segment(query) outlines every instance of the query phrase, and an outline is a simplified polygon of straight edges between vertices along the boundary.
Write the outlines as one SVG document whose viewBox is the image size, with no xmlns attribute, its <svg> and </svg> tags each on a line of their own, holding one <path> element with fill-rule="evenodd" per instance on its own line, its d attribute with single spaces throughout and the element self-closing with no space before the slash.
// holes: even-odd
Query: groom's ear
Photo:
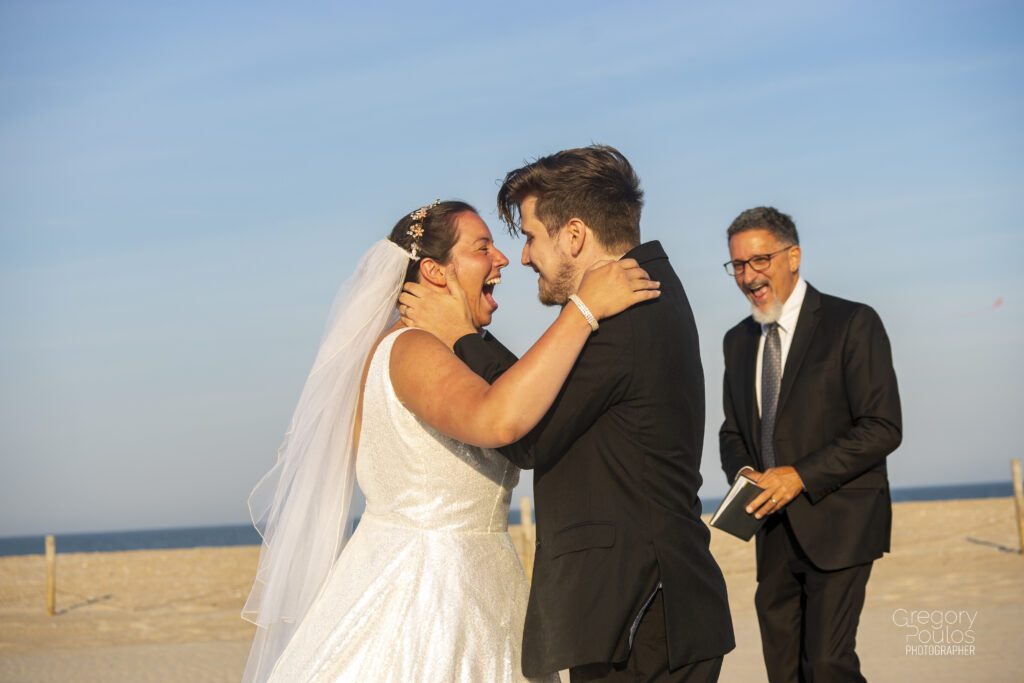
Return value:
<svg viewBox="0 0 1024 683">
<path fill-rule="evenodd" d="M 443 266 L 433 259 L 429 258 L 425 258 L 420 261 L 419 267 L 421 279 L 425 281 L 440 287 L 446 287 L 447 281 L 445 270 Z"/>
<path fill-rule="evenodd" d="M 568 246 L 571 256 L 575 258 L 580 254 L 586 241 L 588 234 L 588 230 L 586 225 L 580 218 L 571 218 L 563 228 L 564 238 L 568 240 Z"/>
</svg>

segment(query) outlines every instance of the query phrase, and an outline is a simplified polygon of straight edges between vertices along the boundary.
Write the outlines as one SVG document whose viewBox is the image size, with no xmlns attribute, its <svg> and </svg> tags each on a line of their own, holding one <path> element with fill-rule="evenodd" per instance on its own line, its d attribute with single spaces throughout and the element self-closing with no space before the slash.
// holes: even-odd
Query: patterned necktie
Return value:
<svg viewBox="0 0 1024 683">
<path fill-rule="evenodd" d="M 782 372 L 781 361 L 781 343 L 777 323 L 767 324 L 762 359 L 761 397 L 761 429 L 762 461 L 766 469 L 776 467 L 773 439 Z"/>
</svg>

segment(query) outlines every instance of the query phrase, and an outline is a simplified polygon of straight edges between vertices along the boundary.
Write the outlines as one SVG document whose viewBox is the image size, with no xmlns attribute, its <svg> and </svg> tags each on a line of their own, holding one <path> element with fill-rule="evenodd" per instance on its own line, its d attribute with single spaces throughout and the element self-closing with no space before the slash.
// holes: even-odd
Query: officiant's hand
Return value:
<svg viewBox="0 0 1024 683">
<path fill-rule="evenodd" d="M 458 281 L 456 266 L 452 264 L 446 268 L 446 289 L 442 290 L 411 282 L 405 283 L 402 293 L 399 297 L 399 311 L 402 321 L 406 326 L 419 328 L 431 333 L 453 350 L 456 341 L 466 335 L 478 332 L 473 323 L 467 296 Z"/>
<path fill-rule="evenodd" d="M 769 514 L 780 511 L 804 490 L 804 485 L 800 476 L 792 466 L 770 468 L 762 474 L 750 469 L 741 473 L 753 481 L 764 490 L 746 508 L 747 513 L 752 514 L 759 519 Z"/>
</svg>

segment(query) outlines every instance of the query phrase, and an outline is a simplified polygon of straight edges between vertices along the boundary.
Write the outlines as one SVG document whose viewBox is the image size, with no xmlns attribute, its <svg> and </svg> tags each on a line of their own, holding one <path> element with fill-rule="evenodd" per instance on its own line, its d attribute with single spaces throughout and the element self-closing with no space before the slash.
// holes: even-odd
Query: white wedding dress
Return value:
<svg viewBox="0 0 1024 683">
<path fill-rule="evenodd" d="M 366 382 L 356 470 L 358 483 L 368 502 L 361 521 L 333 567 L 324 586 L 273 669 L 270 680 L 276 683 L 300 683 L 310 681 L 424 683 L 454 682 L 475 683 L 524 681 L 520 657 L 528 584 L 507 530 L 509 500 L 520 471 L 496 451 L 470 446 L 444 436 L 415 417 L 397 399 L 389 377 L 390 351 L 401 329 L 382 339 L 371 361 Z"/>
</svg>

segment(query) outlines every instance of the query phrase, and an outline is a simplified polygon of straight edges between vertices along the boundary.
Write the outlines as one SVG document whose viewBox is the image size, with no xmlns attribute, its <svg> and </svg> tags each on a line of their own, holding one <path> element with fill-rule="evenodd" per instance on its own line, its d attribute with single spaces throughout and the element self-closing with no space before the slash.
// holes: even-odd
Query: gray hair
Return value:
<svg viewBox="0 0 1024 683">
<path fill-rule="evenodd" d="M 799 238 L 795 224 L 790 216 L 772 207 L 756 207 L 742 212 L 731 224 L 727 230 L 727 239 L 731 240 L 734 235 L 750 230 L 761 229 L 767 230 L 781 242 L 786 244 L 799 245 Z"/>
</svg>

